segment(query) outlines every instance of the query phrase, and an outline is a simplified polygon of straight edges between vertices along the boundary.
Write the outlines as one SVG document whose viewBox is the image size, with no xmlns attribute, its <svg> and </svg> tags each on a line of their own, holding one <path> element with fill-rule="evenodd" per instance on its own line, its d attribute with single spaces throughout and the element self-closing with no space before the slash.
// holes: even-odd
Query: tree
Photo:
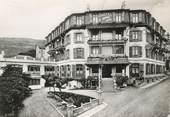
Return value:
<svg viewBox="0 0 170 117">
<path fill-rule="evenodd" d="M 51 85 L 54 89 L 55 92 L 55 87 L 57 87 L 61 93 L 61 91 L 62 85 L 66 83 L 67 83 L 67 79 L 65 78 L 61 78 L 57 76 L 53 75 L 55 74 L 52 74 L 48 75 L 42 76 L 46 81 L 46 82 L 49 86 L 49 92 L 50 90 Z"/>
<path fill-rule="evenodd" d="M 0 114 L 5 115 L 13 113 L 15 117 L 19 116 L 18 115 L 19 110 L 24 106 L 22 103 L 24 99 L 30 95 L 30 91 L 31 91 L 29 87 L 28 86 L 28 82 L 23 78 L 25 78 L 23 74 L 22 73 L 22 68 L 20 66 L 14 65 L 6 65 L 8 66 L 4 67 L 4 72 L 0 78 Z"/>
<path fill-rule="evenodd" d="M 36 50 L 35 49 L 32 49 L 28 50 L 29 51 L 19 53 L 19 55 L 23 55 L 30 56 L 34 58 L 36 57 Z"/>
</svg>

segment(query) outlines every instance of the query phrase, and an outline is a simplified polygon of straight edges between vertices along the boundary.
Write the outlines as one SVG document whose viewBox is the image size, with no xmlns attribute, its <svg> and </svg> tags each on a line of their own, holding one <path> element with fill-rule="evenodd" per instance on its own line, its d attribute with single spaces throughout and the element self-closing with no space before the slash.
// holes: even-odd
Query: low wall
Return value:
<svg viewBox="0 0 170 117">
<path fill-rule="evenodd" d="M 86 111 L 91 109 L 98 105 L 98 99 L 90 99 L 90 102 L 82 104 L 81 105 L 80 107 L 76 108 L 73 109 L 73 116 L 75 117 Z"/>
</svg>

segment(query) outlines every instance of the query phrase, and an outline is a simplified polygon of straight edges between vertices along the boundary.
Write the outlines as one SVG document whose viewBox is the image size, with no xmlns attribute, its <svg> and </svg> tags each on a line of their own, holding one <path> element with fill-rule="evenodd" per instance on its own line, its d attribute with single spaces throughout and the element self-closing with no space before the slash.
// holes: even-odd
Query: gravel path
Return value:
<svg viewBox="0 0 170 117">
<path fill-rule="evenodd" d="M 47 98 L 47 92 L 43 89 L 41 90 L 37 90 L 33 91 L 33 95 L 25 100 L 24 103 L 25 107 L 24 108 L 21 112 L 19 116 L 20 117 L 63 117 L 48 103 Z"/>
</svg>

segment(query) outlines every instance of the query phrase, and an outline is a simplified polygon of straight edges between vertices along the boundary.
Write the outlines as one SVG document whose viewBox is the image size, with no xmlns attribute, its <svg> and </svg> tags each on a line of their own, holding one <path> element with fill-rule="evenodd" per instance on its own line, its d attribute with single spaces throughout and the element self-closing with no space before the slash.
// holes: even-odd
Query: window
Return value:
<svg viewBox="0 0 170 117">
<path fill-rule="evenodd" d="M 129 51 L 130 57 L 142 57 L 142 47 L 138 46 L 132 46 L 134 47 L 130 47 L 130 53 Z"/>
<path fill-rule="evenodd" d="M 146 49 L 146 58 L 151 58 L 151 53 L 150 49 Z"/>
<path fill-rule="evenodd" d="M 113 54 L 124 54 L 124 45 L 116 45 L 114 46 L 113 47 Z"/>
<path fill-rule="evenodd" d="M 131 31 L 130 34 L 130 40 L 131 42 L 138 41 L 142 41 L 142 31 Z"/>
<path fill-rule="evenodd" d="M 82 16 L 77 16 L 76 24 L 79 25 L 85 24 L 84 23 L 84 17 Z"/>
<path fill-rule="evenodd" d="M 130 67 L 130 76 L 133 77 L 139 77 L 139 64 L 132 64 Z"/>
<path fill-rule="evenodd" d="M 99 22 L 98 19 L 98 15 L 97 14 L 93 14 L 92 16 L 92 20 L 93 24 L 97 24 Z"/>
<path fill-rule="evenodd" d="M 91 54 L 96 55 L 100 54 L 100 48 L 98 46 L 94 46 L 92 47 L 91 48 Z"/>
<path fill-rule="evenodd" d="M 57 76 L 60 76 L 60 70 L 59 66 L 56 66 L 56 70 Z"/>
<path fill-rule="evenodd" d="M 65 38 L 65 45 L 66 45 L 70 44 L 71 40 L 70 35 L 67 35 Z"/>
<path fill-rule="evenodd" d="M 69 59 L 70 57 L 69 49 L 67 49 L 65 53 L 65 59 Z"/>
<path fill-rule="evenodd" d="M 71 75 L 71 66 L 69 65 L 67 65 L 67 77 L 70 77 Z"/>
<path fill-rule="evenodd" d="M 83 43 L 83 33 L 75 33 L 75 42 L 78 43 Z"/>
<path fill-rule="evenodd" d="M 117 13 L 115 14 L 116 18 L 115 16 L 116 23 L 117 21 L 118 23 L 122 22 L 122 13 Z"/>
<path fill-rule="evenodd" d="M 31 79 L 29 83 L 29 85 L 40 85 L 40 79 Z"/>
<path fill-rule="evenodd" d="M 76 75 L 79 76 L 83 75 L 83 70 L 84 72 L 83 68 L 83 65 L 81 64 L 77 64 L 76 67 Z"/>
<path fill-rule="evenodd" d="M 148 31 L 146 34 L 147 38 L 146 36 L 146 41 L 150 43 L 154 43 L 154 39 L 151 34 L 152 33 L 148 33 Z"/>
<path fill-rule="evenodd" d="M 64 65 L 60 66 L 61 77 L 65 77 L 66 75 L 66 66 L 62 66 Z"/>
<path fill-rule="evenodd" d="M 74 48 L 74 59 L 80 59 L 84 58 L 84 48 Z"/>
<path fill-rule="evenodd" d="M 139 17 L 137 13 L 133 14 L 131 14 L 131 19 L 133 23 L 138 23 L 139 21 Z"/>
</svg>

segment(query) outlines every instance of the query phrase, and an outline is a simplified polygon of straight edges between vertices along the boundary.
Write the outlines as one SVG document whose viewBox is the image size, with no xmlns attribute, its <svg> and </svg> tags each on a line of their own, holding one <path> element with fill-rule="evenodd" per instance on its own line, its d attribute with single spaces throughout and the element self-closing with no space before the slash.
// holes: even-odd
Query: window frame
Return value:
<svg viewBox="0 0 170 117">
<path fill-rule="evenodd" d="M 84 43 L 84 35 L 83 32 L 77 32 L 74 34 L 74 41 L 75 43 Z M 82 35 L 80 36 L 80 35 Z M 78 36 L 79 35 L 79 36 Z M 79 38 L 78 38 L 79 37 Z"/>
</svg>

